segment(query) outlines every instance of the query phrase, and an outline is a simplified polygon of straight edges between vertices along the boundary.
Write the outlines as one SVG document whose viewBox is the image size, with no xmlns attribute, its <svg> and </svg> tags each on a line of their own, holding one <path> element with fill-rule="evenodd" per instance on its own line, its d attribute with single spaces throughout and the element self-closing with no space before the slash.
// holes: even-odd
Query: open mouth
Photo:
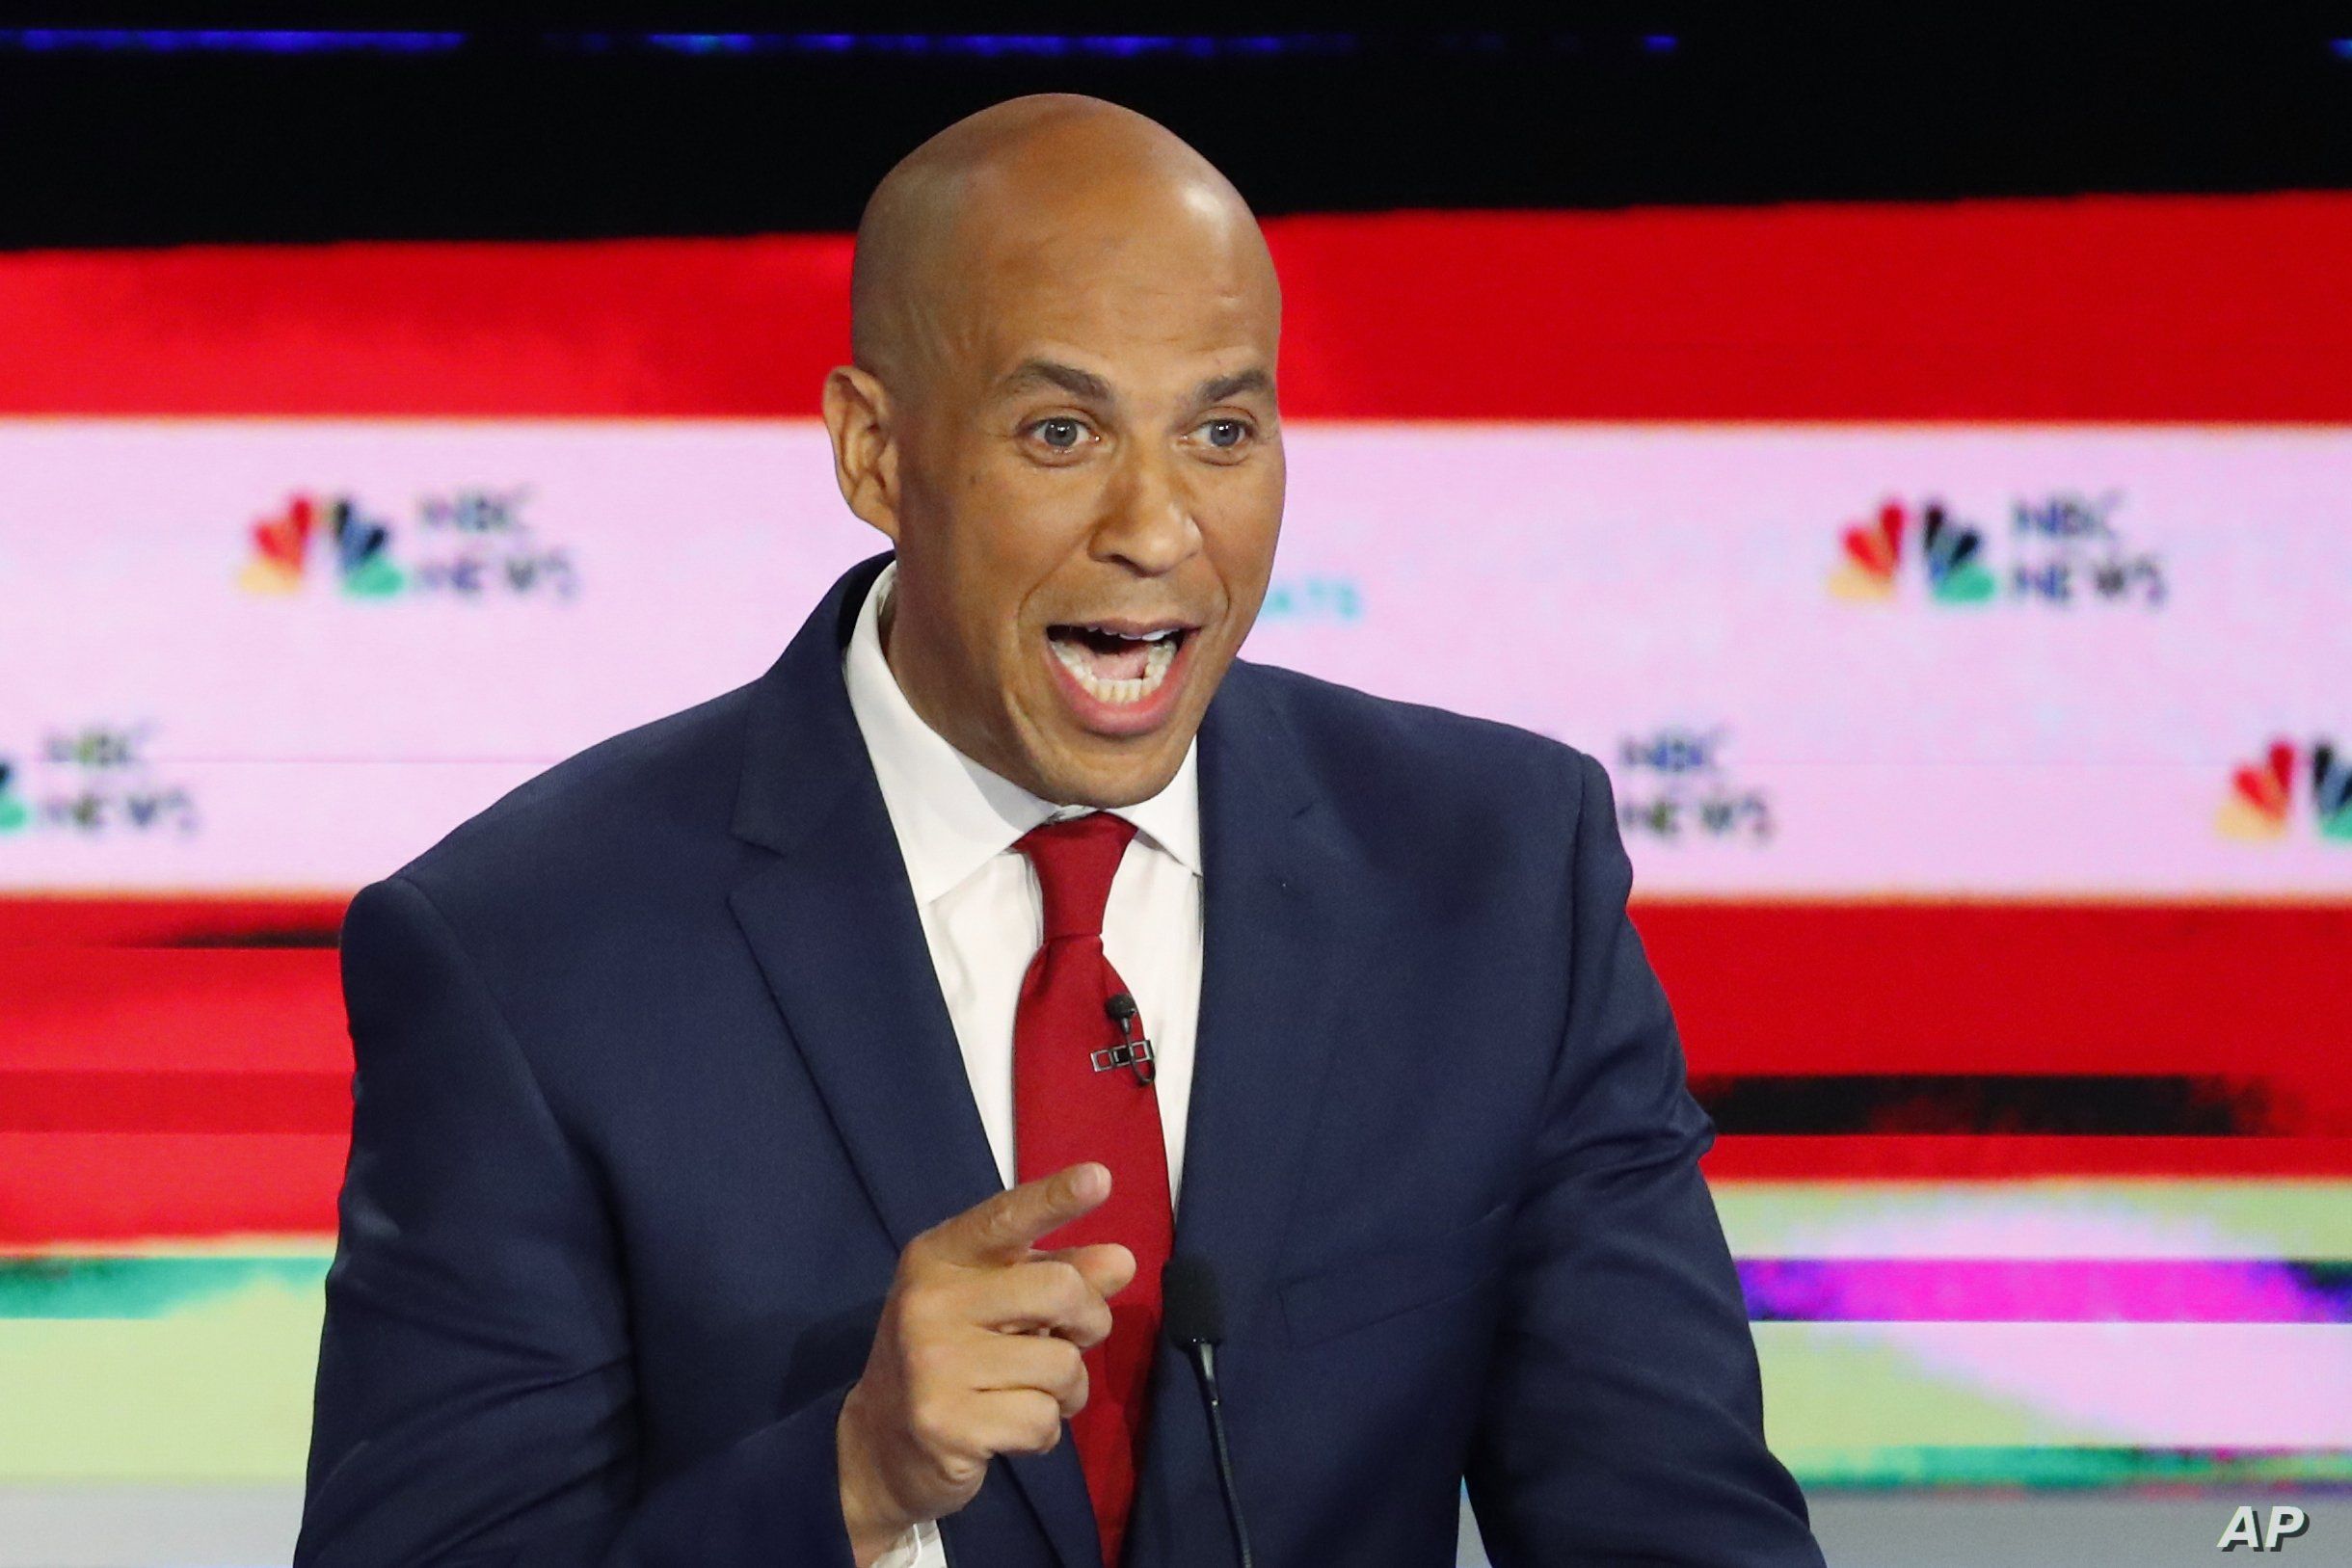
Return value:
<svg viewBox="0 0 2352 1568">
<path fill-rule="evenodd" d="M 1049 646 L 1057 664 L 1081 692 L 1109 709 L 1146 710 L 1166 685 L 1194 628 L 1189 625 L 1163 623 L 1138 625 L 1101 624 L 1051 625 L 1047 631 Z"/>
</svg>

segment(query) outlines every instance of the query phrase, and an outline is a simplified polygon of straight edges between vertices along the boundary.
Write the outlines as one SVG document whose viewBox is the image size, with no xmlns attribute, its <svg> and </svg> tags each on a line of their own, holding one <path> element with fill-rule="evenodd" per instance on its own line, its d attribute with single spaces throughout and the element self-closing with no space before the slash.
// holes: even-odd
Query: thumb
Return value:
<svg viewBox="0 0 2352 1568">
<path fill-rule="evenodd" d="M 1137 1272 L 1137 1260 L 1128 1247 L 1116 1243 L 1101 1243 L 1057 1249 L 1045 1255 L 1075 1266 L 1087 1284 L 1099 1295 L 1107 1299 L 1124 1289 L 1133 1282 Z"/>
</svg>

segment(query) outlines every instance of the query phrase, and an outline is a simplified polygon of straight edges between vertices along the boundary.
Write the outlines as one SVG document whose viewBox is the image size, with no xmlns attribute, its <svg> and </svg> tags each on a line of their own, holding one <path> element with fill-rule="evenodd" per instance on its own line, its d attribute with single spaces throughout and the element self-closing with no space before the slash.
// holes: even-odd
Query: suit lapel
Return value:
<svg viewBox="0 0 2352 1568">
<path fill-rule="evenodd" d="M 864 563 L 837 585 L 756 691 L 735 832 L 776 856 L 735 889 L 730 903 L 865 1190 L 894 1244 L 901 1249 L 921 1232 L 1002 1188 L 971 1089 L 895 838 L 840 673 L 842 651 L 862 600 L 887 556 Z M 1075 1453 L 1066 1444 L 1050 1455 L 1007 1464 L 1067 1568 L 1093 1568 L 1100 1561 L 1092 1516 Z"/>
<path fill-rule="evenodd" d="M 1245 1324 L 1269 1287 L 1332 1046 L 1334 943 L 1347 927 L 1348 866 L 1308 789 L 1291 735 L 1257 669 L 1237 663 L 1203 726 L 1201 747 L 1204 918 L 1203 982 L 1175 1247 L 1204 1257 L 1216 1269 L 1229 1323 Z"/>
<path fill-rule="evenodd" d="M 1327 815 L 1315 802 L 1294 739 L 1260 670 L 1237 662 L 1203 721 L 1200 745 L 1205 940 L 1201 1005 L 1175 1237 L 1175 1250 L 1205 1258 L 1216 1272 L 1230 1331 L 1243 1333 L 1267 1304 L 1335 1041 L 1334 991 L 1345 973 L 1338 952 L 1360 880 Z M 1220 1512 L 1203 1422 L 1186 1362 L 1163 1345 L 1160 1359 L 1132 1563 L 1189 1560 L 1181 1546 L 1215 1528 Z"/>
<path fill-rule="evenodd" d="M 901 1250 L 920 1232 L 999 1190 L 1001 1184 L 886 818 L 876 827 L 864 810 L 840 810 L 796 854 L 737 888 L 732 904 L 857 1173 L 895 1245 Z"/>
</svg>

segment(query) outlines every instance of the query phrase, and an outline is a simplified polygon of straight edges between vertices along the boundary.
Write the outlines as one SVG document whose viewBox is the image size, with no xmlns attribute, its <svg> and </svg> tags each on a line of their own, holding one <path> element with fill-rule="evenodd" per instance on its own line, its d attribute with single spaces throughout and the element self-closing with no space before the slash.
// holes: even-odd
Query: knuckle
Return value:
<svg viewBox="0 0 2352 1568">
<path fill-rule="evenodd" d="M 1083 1313 L 1093 1294 L 1081 1272 L 1068 1261 L 1056 1260 L 1043 1265 L 1047 1271 L 1046 1286 L 1048 1302 L 1058 1316 L 1076 1316 Z"/>
<path fill-rule="evenodd" d="M 1038 1412 L 1033 1432 L 1034 1451 L 1040 1453 L 1049 1452 L 1058 1445 L 1063 1431 L 1063 1420 L 1059 1407 L 1049 1403 Z"/>
<path fill-rule="evenodd" d="M 1107 1340 L 1111 1332 L 1112 1322 L 1109 1308 L 1098 1301 L 1078 1315 L 1075 1324 L 1076 1342 L 1085 1348 L 1091 1348 Z"/>
<path fill-rule="evenodd" d="M 951 1494 L 959 1493 L 972 1484 L 979 1467 L 971 1459 L 959 1453 L 939 1453 L 929 1465 L 934 1489 Z"/>
<path fill-rule="evenodd" d="M 1048 1399 L 1029 1408 L 1007 1434 L 1014 1451 L 1037 1454 L 1048 1452 L 1059 1442 L 1062 1429 L 1062 1418 L 1058 1407 Z"/>
<path fill-rule="evenodd" d="M 1001 1197 L 986 1202 L 967 1211 L 963 1217 L 969 1233 L 987 1244 L 1000 1244 L 1016 1230 L 1013 1208 L 1006 1198 Z"/>
</svg>

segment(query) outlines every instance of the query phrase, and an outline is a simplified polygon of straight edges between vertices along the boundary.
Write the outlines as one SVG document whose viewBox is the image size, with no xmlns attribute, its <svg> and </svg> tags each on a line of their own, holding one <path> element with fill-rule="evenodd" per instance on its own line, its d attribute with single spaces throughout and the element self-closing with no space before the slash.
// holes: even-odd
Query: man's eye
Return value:
<svg viewBox="0 0 2352 1568">
<path fill-rule="evenodd" d="M 1249 436 L 1249 428 L 1246 421 L 1230 418 L 1219 418 L 1207 421 L 1201 428 L 1206 432 L 1209 444 L 1219 449 L 1230 449 L 1240 446 Z"/>
<path fill-rule="evenodd" d="M 1077 419 L 1066 417 L 1051 417 L 1037 422 L 1031 428 L 1044 443 L 1056 451 L 1067 451 L 1076 447 L 1084 438 L 1084 427 Z"/>
</svg>

